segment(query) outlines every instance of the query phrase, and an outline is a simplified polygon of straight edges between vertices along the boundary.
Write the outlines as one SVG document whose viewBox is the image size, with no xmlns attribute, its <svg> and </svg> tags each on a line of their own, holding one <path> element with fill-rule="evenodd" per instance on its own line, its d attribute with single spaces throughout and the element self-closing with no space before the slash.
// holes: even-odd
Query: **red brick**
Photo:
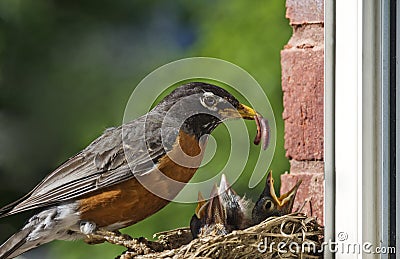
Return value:
<svg viewBox="0 0 400 259">
<path fill-rule="evenodd" d="M 324 88 L 324 53 L 322 48 L 301 49 L 293 48 L 281 51 L 282 80 L 283 98 L 284 108 L 283 117 L 285 124 L 285 141 L 286 157 L 298 160 L 323 160 L 323 120 L 324 96 L 323 92 Z"/>
<path fill-rule="evenodd" d="M 319 223 L 323 225 L 323 213 L 324 191 L 323 185 L 324 175 L 323 148 L 324 80 L 324 0 L 286 0 L 286 17 L 290 19 L 290 23 L 293 28 L 293 35 L 281 53 L 282 81 L 284 110 L 283 117 L 285 124 L 285 142 L 286 156 L 290 159 L 291 167 L 290 174 L 281 175 L 281 193 L 286 192 L 294 186 L 299 178 L 303 180 L 297 194 L 293 210 L 300 208 L 306 199 L 311 200 L 304 207 L 302 211 L 308 215 L 316 216 Z"/>
<path fill-rule="evenodd" d="M 293 174 L 285 174 L 281 175 L 281 193 L 284 193 L 290 190 L 296 183 L 300 179 L 302 179 L 302 183 L 299 188 L 296 197 L 293 208 L 293 211 L 297 211 L 300 207 L 301 208 L 307 199 L 309 200 L 305 205 L 302 210 L 306 215 L 316 217 L 319 224 L 323 225 L 323 214 L 324 206 L 323 208 L 324 198 L 324 189 L 323 184 L 324 176 L 323 171 L 319 173 L 310 173 L 304 172 Z"/>
<path fill-rule="evenodd" d="M 324 0 L 286 0 L 286 16 L 290 21 L 291 25 L 303 24 L 324 23 Z"/>
<path fill-rule="evenodd" d="M 312 25 L 300 26 L 294 26 L 293 34 L 288 43 L 285 47 L 286 49 L 291 48 L 307 49 L 311 49 L 315 50 L 324 48 L 324 24 L 310 24 Z"/>
<path fill-rule="evenodd" d="M 290 160 L 290 172 L 291 174 L 308 173 L 324 173 L 324 162 L 322 161 L 304 161 Z"/>
</svg>

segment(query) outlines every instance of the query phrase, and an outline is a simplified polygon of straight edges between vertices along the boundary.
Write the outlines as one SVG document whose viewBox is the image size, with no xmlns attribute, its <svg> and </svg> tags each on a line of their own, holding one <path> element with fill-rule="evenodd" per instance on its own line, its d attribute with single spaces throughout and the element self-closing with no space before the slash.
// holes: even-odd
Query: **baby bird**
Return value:
<svg viewBox="0 0 400 259">
<path fill-rule="evenodd" d="M 290 190 L 287 193 L 283 194 L 278 198 L 276 195 L 274 187 L 274 180 L 272 176 L 272 172 L 269 172 L 266 179 L 266 184 L 264 189 L 256 203 L 253 209 L 252 214 L 253 225 L 259 224 L 266 219 L 272 216 L 280 216 L 288 214 L 292 212 L 294 202 L 297 192 L 302 180 L 297 181 L 296 185 Z"/>
<path fill-rule="evenodd" d="M 260 223 L 269 217 L 274 216 L 279 216 L 289 214 L 292 210 L 295 197 L 298 189 L 301 183 L 301 180 L 297 182 L 295 186 L 287 193 L 278 198 L 276 195 L 273 185 L 272 173 L 270 172 L 267 177 L 265 188 L 255 204 L 251 200 L 244 197 L 240 197 L 231 187 L 223 173 L 219 188 L 215 184 L 210 195 L 211 199 L 206 201 L 199 191 L 198 204 L 190 222 L 190 226 L 193 238 L 200 236 L 213 235 L 224 235 L 233 231 L 247 228 Z"/>
<path fill-rule="evenodd" d="M 210 200 L 206 201 L 201 193 L 199 191 L 198 200 L 198 204 L 190 222 L 190 226 L 193 238 L 200 236 L 213 234 L 222 235 L 232 232 L 234 230 L 243 229 L 249 227 L 252 221 L 251 218 L 252 208 L 254 207 L 254 203 L 250 200 L 244 197 L 240 197 L 231 187 L 227 180 L 225 175 L 223 174 L 221 178 L 220 186 L 218 188 L 215 184 L 210 195 Z"/>
</svg>

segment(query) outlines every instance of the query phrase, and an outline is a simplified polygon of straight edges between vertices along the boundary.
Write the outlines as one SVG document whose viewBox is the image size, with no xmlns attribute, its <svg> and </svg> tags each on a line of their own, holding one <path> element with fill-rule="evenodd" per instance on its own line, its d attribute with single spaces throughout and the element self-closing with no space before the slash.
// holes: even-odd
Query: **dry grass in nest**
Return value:
<svg viewBox="0 0 400 259">
<path fill-rule="evenodd" d="M 133 240 L 126 246 L 128 250 L 118 257 L 119 259 L 142 258 L 319 258 L 322 256 L 317 252 L 320 250 L 323 239 L 323 227 L 318 224 L 315 218 L 307 216 L 297 213 L 278 217 L 270 218 L 258 225 L 242 230 L 235 231 L 223 236 L 205 236 L 192 240 L 190 230 L 186 228 L 173 230 L 157 234 L 158 241 L 149 241 L 143 238 Z M 279 252 L 286 249 L 287 253 Z M 261 253 L 259 249 L 266 250 Z M 280 251 L 277 249 L 280 244 Z"/>
</svg>

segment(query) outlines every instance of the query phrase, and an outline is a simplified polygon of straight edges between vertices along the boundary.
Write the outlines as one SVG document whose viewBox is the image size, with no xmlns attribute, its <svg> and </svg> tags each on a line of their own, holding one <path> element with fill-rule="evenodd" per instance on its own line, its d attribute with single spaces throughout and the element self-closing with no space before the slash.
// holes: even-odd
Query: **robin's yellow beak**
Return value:
<svg viewBox="0 0 400 259">
<path fill-rule="evenodd" d="M 249 120 L 254 120 L 257 113 L 255 110 L 245 105 L 240 103 L 237 109 L 231 108 L 226 108 L 219 111 L 220 115 L 224 117 L 225 118 L 241 118 Z"/>
</svg>

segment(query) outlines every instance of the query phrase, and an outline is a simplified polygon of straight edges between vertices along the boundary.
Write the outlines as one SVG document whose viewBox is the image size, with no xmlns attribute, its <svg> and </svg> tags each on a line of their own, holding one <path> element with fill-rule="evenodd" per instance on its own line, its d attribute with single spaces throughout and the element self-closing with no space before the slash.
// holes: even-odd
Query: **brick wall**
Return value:
<svg viewBox="0 0 400 259">
<path fill-rule="evenodd" d="M 287 0 L 286 5 L 287 10 L 286 15 L 293 29 L 293 34 L 288 43 L 281 52 L 282 82 L 284 108 L 283 117 L 285 124 L 285 143 L 286 155 L 290 160 L 290 174 L 281 175 L 281 192 L 287 192 L 300 177 L 303 181 L 298 192 L 294 207 L 295 209 L 301 206 L 306 198 L 310 199 L 304 210 L 309 215 L 316 216 L 321 224 L 323 224 L 323 182 L 324 178 L 323 145 L 324 71 L 324 0 Z"/>
</svg>

